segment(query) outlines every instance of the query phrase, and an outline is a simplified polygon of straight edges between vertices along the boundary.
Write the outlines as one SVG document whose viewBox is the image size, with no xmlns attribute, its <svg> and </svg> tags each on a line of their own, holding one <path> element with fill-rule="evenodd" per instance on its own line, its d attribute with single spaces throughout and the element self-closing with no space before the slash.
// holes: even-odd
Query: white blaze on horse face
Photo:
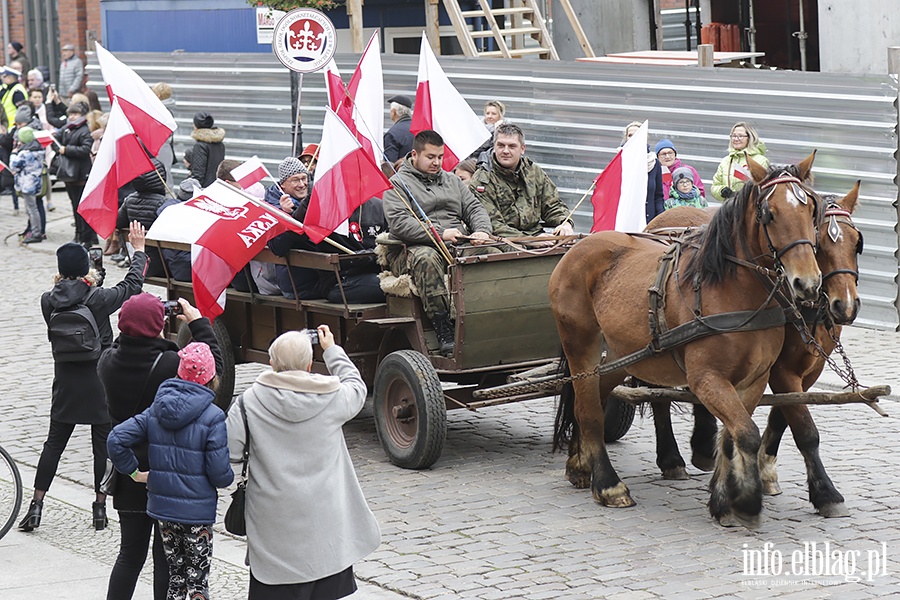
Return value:
<svg viewBox="0 0 900 600">
<path fill-rule="evenodd" d="M 796 207 L 800 205 L 801 201 L 794 192 L 792 186 L 788 186 L 785 192 L 785 197 L 787 201 L 791 206 Z"/>
</svg>

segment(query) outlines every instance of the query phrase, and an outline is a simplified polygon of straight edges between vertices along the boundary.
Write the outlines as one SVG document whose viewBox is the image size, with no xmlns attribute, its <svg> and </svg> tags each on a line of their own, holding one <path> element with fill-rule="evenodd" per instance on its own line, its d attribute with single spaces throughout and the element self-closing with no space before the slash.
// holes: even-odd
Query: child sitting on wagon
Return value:
<svg viewBox="0 0 900 600">
<path fill-rule="evenodd" d="M 690 206 L 698 208 L 703 208 L 707 207 L 707 201 L 702 195 L 699 189 L 694 185 L 692 172 L 687 167 L 681 167 L 672 172 L 672 184 L 669 195 L 664 204 L 666 210 L 678 206 Z"/>
</svg>

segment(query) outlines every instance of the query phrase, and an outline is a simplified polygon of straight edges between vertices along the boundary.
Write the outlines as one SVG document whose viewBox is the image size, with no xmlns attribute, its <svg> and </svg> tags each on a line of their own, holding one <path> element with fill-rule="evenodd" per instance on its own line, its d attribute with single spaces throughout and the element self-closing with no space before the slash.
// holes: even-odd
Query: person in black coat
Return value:
<svg viewBox="0 0 900 600">
<path fill-rule="evenodd" d="M 91 150 L 94 142 L 86 119 L 88 108 L 83 102 L 76 102 L 67 109 L 68 123 L 56 134 L 60 144 L 59 151 L 60 159 L 57 180 L 65 183 L 66 191 L 71 203 L 76 224 L 75 241 L 88 247 L 98 243 L 97 235 L 77 211 L 92 165 Z"/>
<path fill-rule="evenodd" d="M 118 321 L 120 335 L 102 355 L 98 364 L 98 373 L 105 391 L 111 424 L 115 426 L 144 411 L 151 405 L 162 382 L 177 375 L 179 360 L 177 344 L 162 337 L 165 314 L 163 303 L 152 294 L 142 293 L 131 298 L 123 304 Z M 113 505 L 118 512 L 121 534 L 120 549 L 109 580 L 107 600 L 126 600 L 132 598 L 137 581 L 146 559 L 151 533 L 153 537 L 153 584 L 155 600 L 165 600 L 168 584 L 168 568 L 156 520 L 147 515 L 147 486 L 117 472 Z M 217 372 L 221 372 L 224 364 L 210 321 L 186 300 L 179 299 L 183 314 L 177 317 L 190 329 L 192 340 L 208 344 L 215 359 Z M 134 448 L 141 471 L 150 469 L 147 444 Z"/>
<path fill-rule="evenodd" d="M 93 523 L 96 530 L 104 529 L 107 524 L 105 497 L 99 490 L 107 461 L 106 439 L 111 427 L 103 387 L 97 374 L 98 359 L 72 362 L 54 361 L 54 375 L 48 437 L 44 444 L 35 475 L 33 500 L 19 527 L 23 531 L 31 531 L 40 525 L 43 499 L 55 476 L 60 458 L 77 424 L 91 425 L 95 498 L 93 505 Z M 113 337 L 109 317 L 130 297 L 140 292 L 143 284 L 146 260 L 144 228 L 137 222 L 130 224 L 129 239 L 135 250 L 130 269 L 122 281 L 110 288 L 102 288 L 102 274 L 93 269 L 87 250 L 81 245 L 70 242 L 57 249 L 58 273 L 53 289 L 41 296 L 41 309 L 48 326 L 51 315 L 55 309 L 73 307 L 83 302 L 90 310 L 97 324 L 102 348 L 111 347 Z"/>
<path fill-rule="evenodd" d="M 152 158 L 153 169 L 135 178 L 131 182 L 134 192 L 127 196 L 119 208 L 116 225 L 117 229 L 125 229 L 130 222 L 137 220 L 148 230 L 153 225 L 162 206 L 169 199 L 166 195 L 166 189 L 164 181 L 165 169 L 159 160 Z M 147 250 L 148 260 L 147 277 L 160 277 L 166 274 L 158 248 L 151 248 Z"/>
<path fill-rule="evenodd" d="M 412 102 L 408 96 L 398 95 L 388 99 L 390 110 L 390 117 L 394 123 L 384 135 L 384 155 L 389 162 L 393 163 L 403 158 L 412 150 L 414 137 L 411 131 Z"/>
<path fill-rule="evenodd" d="M 190 136 L 196 141 L 193 147 L 190 170 L 191 177 L 197 179 L 204 188 L 215 181 L 218 166 L 225 157 L 225 146 L 223 142 L 225 135 L 225 130 L 215 126 L 213 117 L 205 112 L 197 112 L 193 118 L 194 130 Z"/>
</svg>

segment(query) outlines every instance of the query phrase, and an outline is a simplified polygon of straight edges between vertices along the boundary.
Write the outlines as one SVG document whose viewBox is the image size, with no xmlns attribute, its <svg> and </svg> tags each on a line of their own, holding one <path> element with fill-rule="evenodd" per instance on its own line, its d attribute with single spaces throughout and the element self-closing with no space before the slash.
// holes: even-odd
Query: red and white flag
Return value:
<svg viewBox="0 0 900 600">
<path fill-rule="evenodd" d="M 591 232 L 610 230 L 625 232 L 641 232 L 646 226 L 646 207 L 648 176 L 647 168 L 648 160 L 647 146 L 648 124 L 646 120 L 633 136 L 628 140 L 595 181 L 595 188 L 591 200 L 594 210 L 594 222 Z"/>
<path fill-rule="evenodd" d="M 148 239 L 186 243 L 191 244 L 192 275 L 194 295 L 197 307 L 204 316 L 213 319 L 224 312 L 226 288 L 240 270 L 263 249 L 271 238 L 288 230 L 302 233 L 303 229 L 278 208 L 253 198 L 218 179 L 190 200 L 166 208 L 156 220 L 147 235 Z"/>
<path fill-rule="evenodd" d="M 743 165 L 734 161 L 732 164 L 733 168 L 732 176 L 737 180 L 746 182 L 751 179 L 751 175 L 748 169 Z"/>
<path fill-rule="evenodd" d="M 414 134 L 424 130 L 434 130 L 442 136 L 445 143 L 442 167 L 445 171 L 450 171 L 463 159 L 467 157 L 484 143 L 491 135 L 482 121 L 456 89 L 443 71 L 423 32 L 420 51 L 415 107 L 410 130 Z"/>
<path fill-rule="evenodd" d="M 330 107 L 347 126 L 376 164 L 381 164 L 383 152 L 384 122 L 384 93 L 379 34 L 377 30 L 370 40 L 345 90 L 338 68 L 332 59 L 325 72 L 326 87 Z M 327 140 L 323 135 L 322 140 Z"/>
<path fill-rule="evenodd" d="M 177 124 L 171 114 L 139 75 L 115 57 L 98 43 L 95 43 L 97 57 L 110 100 L 118 98 L 123 111 L 134 130 L 152 155 L 156 156 L 162 146 L 177 128 Z"/>
<path fill-rule="evenodd" d="M 373 197 L 378 196 L 393 186 L 353 135 L 350 130 L 331 109 L 326 109 L 322 138 L 328 142 L 322 144 L 316 171 L 316 177 L 304 223 L 305 232 L 313 242 L 319 243 L 349 218 L 355 209 Z"/>
<path fill-rule="evenodd" d="M 139 175 L 152 171 L 154 168 L 118 102 L 114 99 L 108 122 L 78 207 L 78 212 L 96 233 L 105 238 L 109 237 L 115 229 L 118 206 L 118 189 Z"/>
<path fill-rule="evenodd" d="M 258 157 L 255 155 L 240 165 L 231 170 L 231 174 L 240 187 L 245 190 L 267 177 L 272 178 L 272 176 Z"/>
<path fill-rule="evenodd" d="M 9 170 L 9 168 L 7 164 L 1 160 L 0 161 L 0 172 L 7 170 Z"/>
<path fill-rule="evenodd" d="M 51 132 L 44 130 L 35 130 L 34 133 L 34 137 L 36 141 L 38 141 L 43 148 L 47 148 L 49 146 L 54 143 L 58 143 L 55 139 Z"/>
</svg>

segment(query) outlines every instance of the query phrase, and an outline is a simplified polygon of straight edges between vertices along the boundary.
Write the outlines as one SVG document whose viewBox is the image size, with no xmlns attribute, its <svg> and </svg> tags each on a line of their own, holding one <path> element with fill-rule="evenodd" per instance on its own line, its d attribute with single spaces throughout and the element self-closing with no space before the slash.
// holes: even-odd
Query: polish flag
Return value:
<svg viewBox="0 0 900 600">
<path fill-rule="evenodd" d="M 442 168 L 446 171 L 450 171 L 463 159 L 467 157 L 487 140 L 491 135 L 479 117 L 454 87 L 440 66 L 423 32 L 420 51 L 415 108 L 410 129 L 413 134 L 426 130 L 434 130 L 443 137 L 445 144 Z"/>
<path fill-rule="evenodd" d="M 662 180 L 664 185 L 667 187 L 671 186 L 672 182 L 672 173 L 667 166 L 661 165 Z"/>
<path fill-rule="evenodd" d="M 337 112 L 343 101 L 346 96 L 345 87 L 340 72 L 334 59 L 331 59 L 323 71 L 325 78 L 326 89 L 329 107 L 336 112 Z"/>
<path fill-rule="evenodd" d="M 255 155 L 240 165 L 231 170 L 231 174 L 240 187 L 246 190 L 256 183 L 267 177 L 272 178 L 272 176 L 258 157 Z"/>
<path fill-rule="evenodd" d="M 156 156 L 162 146 L 177 128 L 177 124 L 171 114 L 139 75 L 115 57 L 98 43 L 95 43 L 97 57 L 110 100 L 118 98 L 123 111 L 134 130 L 152 155 Z"/>
<path fill-rule="evenodd" d="M 43 148 L 46 148 L 52 144 L 56 143 L 58 146 L 59 144 L 53 136 L 51 132 L 44 130 L 35 130 L 34 133 L 35 140 L 38 141 Z"/>
<path fill-rule="evenodd" d="M 594 208 L 594 222 L 591 232 L 610 230 L 625 232 L 642 232 L 646 226 L 646 205 L 648 180 L 647 159 L 648 122 L 646 120 L 638 130 L 624 145 L 597 178 L 591 200 Z"/>
<path fill-rule="evenodd" d="M 1 159 L 0 162 L 0 172 L 7 170 L 9 170 L 9 166 L 4 162 Z"/>
<path fill-rule="evenodd" d="M 216 180 L 192 199 L 169 207 L 162 211 L 147 234 L 147 239 L 191 244 L 192 275 L 193 289 L 197 307 L 203 316 L 213 319 L 224 312 L 226 287 L 242 269 L 264 248 L 270 239 L 288 230 L 303 233 L 302 227 L 281 210 L 255 198 L 220 180 Z"/>
<path fill-rule="evenodd" d="M 118 210 L 118 189 L 139 175 L 152 171 L 154 167 L 143 148 L 117 100 L 113 100 L 108 122 L 77 210 L 94 231 L 104 238 L 108 238 L 115 229 Z"/>
<path fill-rule="evenodd" d="M 313 242 L 319 243 L 349 218 L 355 209 L 373 197 L 378 196 L 392 187 L 389 181 L 354 136 L 350 130 L 331 109 L 326 109 L 322 139 L 329 142 L 322 145 L 309 205 L 304 222 L 305 233 Z"/>
<path fill-rule="evenodd" d="M 733 167 L 732 176 L 737 180 L 745 182 L 751 179 L 750 171 L 743 165 L 739 163 L 732 163 Z"/>
</svg>

